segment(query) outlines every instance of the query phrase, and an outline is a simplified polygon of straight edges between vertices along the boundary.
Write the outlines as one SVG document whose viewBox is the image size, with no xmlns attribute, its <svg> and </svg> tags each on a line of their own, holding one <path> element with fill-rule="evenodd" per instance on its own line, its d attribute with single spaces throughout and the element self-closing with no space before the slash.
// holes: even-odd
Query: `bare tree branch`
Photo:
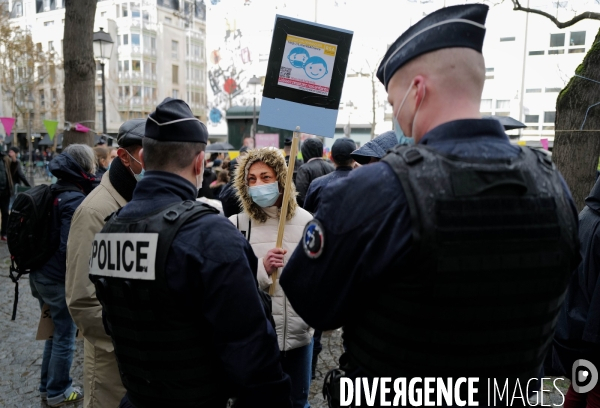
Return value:
<svg viewBox="0 0 600 408">
<path fill-rule="evenodd" d="M 552 21 L 557 27 L 561 29 L 569 27 L 577 23 L 582 20 L 587 19 L 600 20 L 600 13 L 592 12 L 585 12 L 580 14 L 565 22 L 561 22 L 556 18 L 550 14 L 540 10 L 522 7 L 519 0 L 512 0 L 513 4 L 513 10 L 518 11 L 522 11 L 540 15 L 545 17 Z"/>
</svg>

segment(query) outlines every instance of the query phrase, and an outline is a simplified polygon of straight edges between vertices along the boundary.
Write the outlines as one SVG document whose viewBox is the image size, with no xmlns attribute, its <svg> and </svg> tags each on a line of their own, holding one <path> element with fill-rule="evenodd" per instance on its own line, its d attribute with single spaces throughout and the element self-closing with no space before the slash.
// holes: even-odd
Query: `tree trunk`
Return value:
<svg viewBox="0 0 600 408">
<path fill-rule="evenodd" d="M 64 66 L 65 80 L 64 84 L 65 104 L 65 120 L 72 123 L 72 130 L 65 132 L 63 140 L 63 149 L 70 144 L 79 143 L 94 145 L 94 137 L 91 132 L 83 133 L 74 131 L 74 123 L 81 123 L 85 126 L 97 129 L 99 125 L 95 123 L 95 77 L 96 65 L 93 53 L 93 31 L 97 0 L 65 0 L 65 23 L 63 44 L 64 56 Z"/>
<path fill-rule="evenodd" d="M 581 65 L 577 68 L 576 74 L 558 96 L 556 108 L 555 137 L 553 153 L 553 160 L 563 175 L 572 193 L 576 205 L 579 211 L 585 206 L 584 202 L 595 182 L 598 162 L 600 155 L 600 106 L 590 107 L 600 101 L 600 83 L 594 81 L 600 81 L 600 31 L 596 36 L 594 43 L 586 55 Z"/>
</svg>

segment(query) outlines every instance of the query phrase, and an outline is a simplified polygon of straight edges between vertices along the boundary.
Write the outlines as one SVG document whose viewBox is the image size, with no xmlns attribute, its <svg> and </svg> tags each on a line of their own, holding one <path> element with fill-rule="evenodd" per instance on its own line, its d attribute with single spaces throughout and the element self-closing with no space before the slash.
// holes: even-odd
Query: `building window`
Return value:
<svg viewBox="0 0 600 408">
<path fill-rule="evenodd" d="M 545 51 L 529 51 L 528 55 L 532 56 L 543 55 L 545 54 Z"/>
<path fill-rule="evenodd" d="M 178 84 L 178 66 L 176 65 L 172 65 L 172 83 L 174 84 Z"/>
<path fill-rule="evenodd" d="M 481 100 L 480 111 L 491 111 L 492 107 L 492 99 L 483 99 Z"/>
<path fill-rule="evenodd" d="M 102 103 L 102 89 L 101 87 L 97 87 L 97 103 L 100 104 Z"/>
<path fill-rule="evenodd" d="M 123 45 L 128 45 L 129 43 L 129 38 L 128 34 L 124 34 L 123 37 Z"/>
<path fill-rule="evenodd" d="M 552 93 L 559 92 L 563 89 L 561 88 L 545 88 L 545 92 L 548 93 Z"/>
<path fill-rule="evenodd" d="M 51 65 L 49 69 L 49 75 L 51 83 L 55 82 L 56 78 L 56 73 L 55 66 L 53 65 Z"/>
<path fill-rule="evenodd" d="M 170 17 L 165 17 L 164 19 L 165 23 L 167 23 L 171 24 L 172 20 Z"/>
<path fill-rule="evenodd" d="M 178 90 L 174 89 L 172 91 L 172 98 L 177 99 L 179 98 L 179 95 Z"/>
<path fill-rule="evenodd" d="M 131 36 L 131 41 L 132 45 L 134 45 L 139 46 L 140 44 L 140 36 L 141 35 L 132 33 Z"/>
<path fill-rule="evenodd" d="M 105 12 L 101 12 L 101 17 L 105 18 L 106 16 L 106 12 L 104 11 Z"/>
<path fill-rule="evenodd" d="M 128 15 L 128 5 L 127 3 L 123 3 L 122 6 L 122 17 L 127 17 Z"/>
<path fill-rule="evenodd" d="M 504 110 L 509 111 L 510 109 L 510 100 L 496 100 L 496 110 Z"/>
<path fill-rule="evenodd" d="M 147 11 L 143 11 L 142 13 L 142 17 L 144 21 L 149 21 L 149 12 Z"/>
<path fill-rule="evenodd" d="M 54 25 L 54 21 L 46 21 L 45 23 L 44 21 L 44 26 L 52 26 Z"/>
<path fill-rule="evenodd" d="M 557 49 L 555 50 L 550 50 L 548 51 L 548 55 L 553 55 L 564 54 L 564 49 Z"/>
<path fill-rule="evenodd" d="M 131 5 L 131 12 L 132 18 L 140 18 L 140 8 L 139 4 L 136 4 L 132 2 Z"/>
<path fill-rule="evenodd" d="M 123 63 L 122 61 L 118 61 L 118 72 L 122 72 L 123 68 Z"/>
<path fill-rule="evenodd" d="M 552 131 L 555 130 L 555 126 L 542 126 L 542 130 Z"/>
<path fill-rule="evenodd" d="M 54 51 L 54 48 L 53 41 L 48 41 L 48 51 Z"/>
<path fill-rule="evenodd" d="M 51 101 L 54 106 L 57 102 L 57 90 L 55 89 L 51 89 Z"/>
<path fill-rule="evenodd" d="M 525 123 L 539 123 L 539 115 L 525 115 Z"/>
<path fill-rule="evenodd" d="M 573 49 L 569 49 L 568 53 L 570 54 L 575 53 L 585 53 L 585 48 L 575 48 Z"/>
<path fill-rule="evenodd" d="M 544 112 L 544 123 L 553 123 L 555 122 L 556 112 L 554 111 L 550 112 Z"/>
<path fill-rule="evenodd" d="M 134 86 L 132 87 L 133 93 L 132 97 L 141 97 L 141 86 Z"/>
<path fill-rule="evenodd" d="M 515 37 L 502 37 L 501 39 L 500 37 L 500 42 L 506 42 L 515 41 Z"/>
<path fill-rule="evenodd" d="M 141 68 L 140 67 L 140 60 L 132 60 L 132 71 L 136 71 L 139 72 Z"/>
<path fill-rule="evenodd" d="M 143 92 L 144 92 L 143 94 L 144 98 L 148 98 L 147 99 L 151 98 L 151 92 L 152 94 L 151 87 L 144 87 Z"/>
<path fill-rule="evenodd" d="M 44 90 L 41 90 L 39 91 L 40 107 L 44 108 L 45 106 L 45 95 Z"/>
<path fill-rule="evenodd" d="M 38 66 L 38 79 L 39 81 L 43 81 L 44 79 L 44 71 L 42 66 Z"/>
<path fill-rule="evenodd" d="M 178 41 L 172 40 L 171 45 L 172 43 L 172 58 L 174 59 L 178 59 L 178 49 L 179 45 Z"/>
<path fill-rule="evenodd" d="M 156 39 L 155 37 L 151 37 L 150 42 L 151 46 L 151 50 L 156 50 Z"/>
<path fill-rule="evenodd" d="M 124 62 L 123 60 L 123 67 L 125 72 L 128 72 L 129 70 L 129 60 L 125 60 Z"/>
<path fill-rule="evenodd" d="M 541 93 L 542 91 L 542 89 L 540 88 L 529 88 L 531 89 L 526 89 L 526 93 Z"/>
<path fill-rule="evenodd" d="M 125 86 L 124 89 L 124 95 L 125 97 L 129 97 L 130 95 L 130 86 Z"/>
<path fill-rule="evenodd" d="M 565 33 L 559 33 L 557 34 L 551 34 L 550 37 L 550 47 L 563 47 L 565 44 Z"/>
<path fill-rule="evenodd" d="M 582 31 L 578 32 L 571 32 L 570 35 L 570 40 L 569 45 L 572 46 L 578 46 L 585 45 L 586 32 L 585 31 Z"/>
<path fill-rule="evenodd" d="M 102 123 L 103 125 L 103 111 L 97 111 L 97 123 L 99 128 Z"/>
<path fill-rule="evenodd" d="M 486 73 L 492 73 L 494 72 L 494 68 L 486 68 L 485 71 L 486 69 Z"/>
</svg>

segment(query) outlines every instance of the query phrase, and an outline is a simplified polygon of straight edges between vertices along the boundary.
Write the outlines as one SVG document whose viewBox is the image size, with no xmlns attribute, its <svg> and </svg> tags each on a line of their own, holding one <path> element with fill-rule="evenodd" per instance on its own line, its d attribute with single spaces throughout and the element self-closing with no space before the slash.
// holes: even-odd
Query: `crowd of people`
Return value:
<svg viewBox="0 0 600 408">
<path fill-rule="evenodd" d="M 290 157 L 291 139 L 283 148 L 255 148 L 253 139 L 245 139 L 238 158 L 207 152 L 208 131 L 183 100 L 167 98 L 145 119 L 134 119 L 121 124 L 115 149 L 73 144 L 54 157 L 49 166 L 59 185 L 72 187 L 56 195 L 51 222 L 57 250 L 43 266 L 29 275 L 33 295 L 49 308 L 55 326 L 53 339 L 45 341 L 39 393 L 51 408 L 83 399 L 85 407 L 309 407 L 308 392 L 316 371 L 322 332 L 343 327 L 344 350 L 339 371 L 329 374 L 324 387 L 330 406 L 340 406 L 340 375 L 350 378 L 477 377 L 507 380 L 508 390 L 549 374 L 571 377 L 573 364 L 584 359 L 600 367 L 600 318 L 597 239 L 600 207 L 600 181 L 593 189 L 579 218 L 566 184 L 545 153 L 511 145 L 501 125 L 493 119 L 480 119 L 479 109 L 486 68 L 481 54 L 487 5 L 467 5 L 444 8 L 425 17 L 402 34 L 385 55 L 376 75 L 386 88 L 394 113 L 395 128 L 358 147 L 351 138 L 336 139 L 329 157 L 324 157 L 322 140 L 308 137 L 300 146 L 302 160 Z M 4 240 L 5 217 L 14 182 L 27 183 L 19 166 L 17 149 L 0 159 L 0 205 Z M 84 390 L 74 386 L 69 375 L 77 327 L 84 337 Z M 600 384 L 582 393 L 571 385 L 565 399 L 565 408 L 600 407 Z M 296 159 L 293 180 L 287 180 L 288 163 Z M 285 201 L 285 219 L 280 243 L 280 219 Z M 202 200 L 220 200 L 220 211 Z M 482 392 L 475 400 L 485 405 L 488 395 Z M 386 406 L 382 388 L 376 401 Z M 285 200 L 286 187 L 292 199 Z"/>
</svg>

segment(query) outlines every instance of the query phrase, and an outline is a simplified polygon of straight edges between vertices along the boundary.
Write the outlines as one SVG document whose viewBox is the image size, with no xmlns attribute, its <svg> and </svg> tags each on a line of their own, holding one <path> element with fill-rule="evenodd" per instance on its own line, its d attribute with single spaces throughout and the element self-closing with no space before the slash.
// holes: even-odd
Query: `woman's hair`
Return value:
<svg viewBox="0 0 600 408">
<path fill-rule="evenodd" d="M 87 145 L 81 144 L 71 144 L 62 151 L 69 155 L 88 173 L 93 174 L 96 172 L 96 157 L 93 149 Z"/>
<path fill-rule="evenodd" d="M 97 161 L 97 164 L 100 165 L 100 160 L 105 160 L 106 162 L 109 158 L 110 150 L 106 147 L 97 146 L 93 148 L 93 149 L 95 153 Z"/>
<path fill-rule="evenodd" d="M 218 174 L 216 181 L 219 182 L 228 183 L 229 181 L 229 176 L 227 171 L 220 171 Z"/>
</svg>

